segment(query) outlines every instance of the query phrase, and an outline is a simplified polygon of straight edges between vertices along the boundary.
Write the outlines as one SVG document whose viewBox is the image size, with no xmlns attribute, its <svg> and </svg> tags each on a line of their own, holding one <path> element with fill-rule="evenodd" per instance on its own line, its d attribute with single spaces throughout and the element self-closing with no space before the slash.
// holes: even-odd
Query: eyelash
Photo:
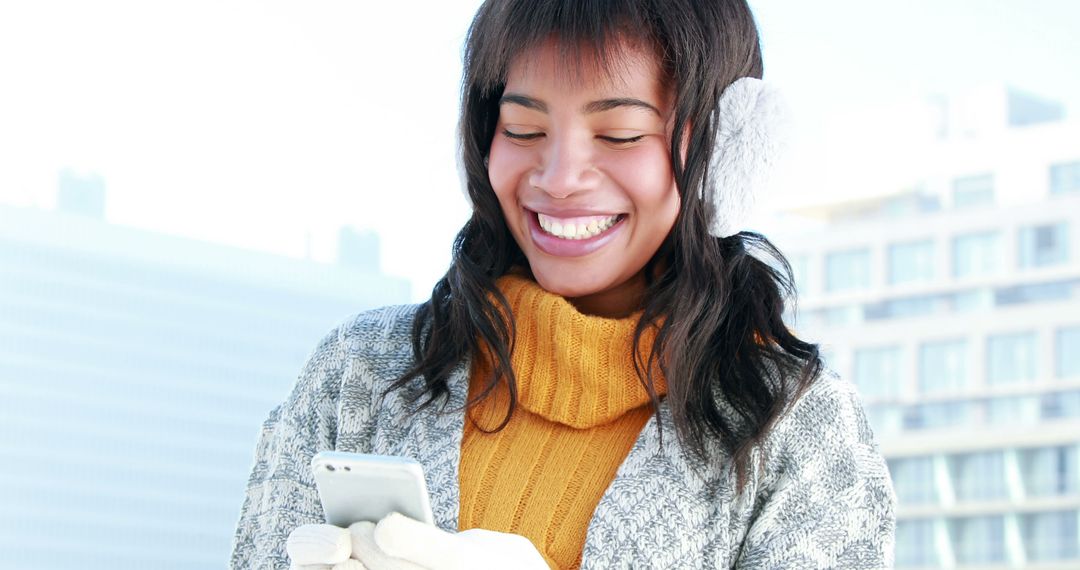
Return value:
<svg viewBox="0 0 1080 570">
<path fill-rule="evenodd" d="M 503 129 L 504 136 L 513 140 L 530 141 L 535 140 L 543 136 L 543 133 L 514 133 Z M 639 141 L 643 139 L 646 135 L 639 135 L 634 137 L 622 138 L 603 136 L 596 137 L 611 144 L 631 144 Z"/>
</svg>

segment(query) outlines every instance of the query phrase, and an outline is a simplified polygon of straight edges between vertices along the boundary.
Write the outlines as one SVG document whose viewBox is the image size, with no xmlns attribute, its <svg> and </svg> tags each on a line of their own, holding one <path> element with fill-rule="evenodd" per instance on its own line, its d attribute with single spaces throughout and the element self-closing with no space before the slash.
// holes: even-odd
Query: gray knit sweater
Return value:
<svg viewBox="0 0 1080 570">
<path fill-rule="evenodd" d="M 666 405 L 649 420 L 596 509 L 588 529 L 582 560 L 582 569 L 635 568 L 841 569 L 851 570 L 892 567 L 895 497 L 888 473 L 853 387 L 830 373 L 821 377 L 791 408 L 751 457 L 764 459 L 764 469 L 752 475 L 743 493 L 736 494 L 729 456 L 715 444 L 716 459 L 706 466 L 677 446 L 670 411 Z M 457 530 L 459 501 L 458 472 L 464 413 L 419 412 L 396 392 L 381 400 L 380 393 L 414 361 L 409 334 L 416 306 L 377 309 L 354 316 L 325 337 L 311 354 L 289 399 L 273 410 L 263 427 L 234 540 L 231 567 L 288 569 L 285 545 L 288 534 L 298 525 L 324 521 L 309 464 L 316 451 L 331 450 L 410 456 L 423 464 L 437 526 Z M 459 409 L 467 396 L 469 362 L 461 362 L 451 376 L 449 409 Z M 662 423 L 665 438 L 660 446 L 657 430 Z"/>
</svg>

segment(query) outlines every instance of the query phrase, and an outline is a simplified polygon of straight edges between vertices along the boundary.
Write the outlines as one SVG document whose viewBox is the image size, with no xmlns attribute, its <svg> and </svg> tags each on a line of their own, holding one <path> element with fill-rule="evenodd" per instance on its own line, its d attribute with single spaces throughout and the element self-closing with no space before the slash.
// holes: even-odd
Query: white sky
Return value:
<svg viewBox="0 0 1080 570">
<path fill-rule="evenodd" d="M 194 0 L 184 2 L 0 0 L 0 203 L 52 208 L 59 170 L 68 166 L 102 175 L 107 185 L 106 218 L 111 222 L 271 252 L 331 261 L 336 254 L 337 231 L 342 224 L 374 229 L 381 235 L 383 270 L 412 279 L 414 299 L 424 298 L 447 264 L 453 236 L 468 214 L 453 163 L 461 42 L 478 0 L 433 0 L 421 9 L 410 3 L 325 0 L 315 2 Z M 790 184 L 772 201 L 789 204 L 842 198 L 855 185 L 849 171 L 843 184 L 829 178 L 851 163 L 861 177 L 889 170 L 889 156 L 911 133 L 909 116 L 893 112 L 868 125 L 865 108 L 898 109 L 927 93 L 1001 81 L 1080 107 L 1080 39 L 1073 29 L 1080 18 L 1080 2 L 1037 0 L 928 0 L 905 2 L 854 0 L 752 0 L 762 33 L 767 77 L 785 89 L 801 127 L 796 179 L 812 183 Z M 879 191 L 893 190 L 891 176 L 879 176 Z"/>
</svg>

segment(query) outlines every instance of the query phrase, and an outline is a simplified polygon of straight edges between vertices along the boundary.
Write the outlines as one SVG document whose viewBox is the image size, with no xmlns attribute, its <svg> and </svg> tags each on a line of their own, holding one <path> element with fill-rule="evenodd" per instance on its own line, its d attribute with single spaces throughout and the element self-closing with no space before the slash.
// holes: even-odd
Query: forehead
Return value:
<svg viewBox="0 0 1080 570">
<path fill-rule="evenodd" d="M 506 91 L 557 91 L 561 93 L 574 92 L 578 93 L 635 94 L 642 97 L 647 96 L 660 105 L 668 98 L 659 62 L 653 51 L 625 41 L 614 41 L 601 53 L 589 47 L 563 45 L 552 38 L 535 47 L 524 50 L 513 59 L 507 71 Z"/>
</svg>

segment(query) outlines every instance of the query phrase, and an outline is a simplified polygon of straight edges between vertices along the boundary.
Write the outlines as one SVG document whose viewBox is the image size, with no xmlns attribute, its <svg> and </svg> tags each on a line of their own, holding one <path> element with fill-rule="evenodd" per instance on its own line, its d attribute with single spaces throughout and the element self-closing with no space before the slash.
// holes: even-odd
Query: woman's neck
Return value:
<svg viewBox="0 0 1080 570">
<path fill-rule="evenodd" d="M 623 318 L 640 309 L 643 305 L 646 285 L 644 269 L 637 274 L 623 283 L 613 288 L 588 295 L 567 299 L 577 310 L 584 314 L 612 318 Z"/>
</svg>

